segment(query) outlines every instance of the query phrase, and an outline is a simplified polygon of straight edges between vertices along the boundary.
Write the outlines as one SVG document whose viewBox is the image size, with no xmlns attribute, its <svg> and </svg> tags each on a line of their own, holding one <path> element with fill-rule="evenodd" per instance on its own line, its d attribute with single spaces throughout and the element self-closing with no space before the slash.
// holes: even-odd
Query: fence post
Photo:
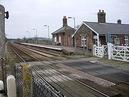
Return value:
<svg viewBox="0 0 129 97">
<path fill-rule="evenodd" d="M 102 59 L 104 56 L 104 45 L 102 45 Z"/>
<path fill-rule="evenodd" d="M 93 45 L 93 56 L 95 56 L 95 45 Z"/>
<path fill-rule="evenodd" d="M 32 84 L 31 86 L 32 82 L 32 76 L 30 70 L 30 66 L 28 64 L 24 64 L 22 65 L 23 71 L 22 70 L 23 76 L 23 97 L 31 97 L 31 92 L 32 86 L 31 88 Z"/>
<path fill-rule="evenodd" d="M 126 52 L 126 46 L 123 46 L 124 50 L 124 61 L 127 61 Z"/>
<path fill-rule="evenodd" d="M 9 75 L 7 78 L 7 93 L 8 97 L 16 97 L 16 86 L 15 77 L 13 75 Z"/>
<path fill-rule="evenodd" d="M 112 43 L 108 43 L 108 59 L 112 59 L 112 55 L 113 47 Z"/>
</svg>

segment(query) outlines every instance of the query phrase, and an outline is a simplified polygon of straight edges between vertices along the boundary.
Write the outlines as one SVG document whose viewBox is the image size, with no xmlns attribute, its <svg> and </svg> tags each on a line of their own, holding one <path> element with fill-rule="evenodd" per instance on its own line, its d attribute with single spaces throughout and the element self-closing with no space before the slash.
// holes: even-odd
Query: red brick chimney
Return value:
<svg viewBox="0 0 129 97">
<path fill-rule="evenodd" d="M 67 19 L 65 15 L 63 18 L 63 27 L 66 26 L 67 26 Z"/>
<path fill-rule="evenodd" d="M 103 9 L 102 12 L 100 9 L 97 15 L 98 17 L 98 23 L 106 23 L 106 14 Z"/>
</svg>

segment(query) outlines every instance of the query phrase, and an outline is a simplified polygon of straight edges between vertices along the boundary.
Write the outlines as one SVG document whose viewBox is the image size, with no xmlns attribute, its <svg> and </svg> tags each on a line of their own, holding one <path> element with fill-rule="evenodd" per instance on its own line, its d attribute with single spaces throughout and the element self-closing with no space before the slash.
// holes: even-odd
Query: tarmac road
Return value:
<svg viewBox="0 0 129 97">
<path fill-rule="evenodd" d="M 114 67 L 102 65 L 103 64 L 88 62 L 90 61 L 81 61 L 77 62 L 69 62 L 65 63 L 64 61 L 64 64 L 73 68 L 75 68 L 79 70 L 90 74 L 96 76 L 103 78 L 107 80 L 115 82 L 115 83 L 120 82 L 129 82 L 129 71 L 126 71 L 114 68 Z"/>
</svg>

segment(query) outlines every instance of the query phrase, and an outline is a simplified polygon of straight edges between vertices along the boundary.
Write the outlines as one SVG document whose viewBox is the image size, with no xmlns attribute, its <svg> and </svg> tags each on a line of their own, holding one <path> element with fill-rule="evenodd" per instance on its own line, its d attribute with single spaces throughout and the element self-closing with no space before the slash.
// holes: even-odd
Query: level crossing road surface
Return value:
<svg viewBox="0 0 129 97">
<path fill-rule="evenodd" d="M 64 61 L 64 64 L 73 68 L 75 68 L 79 70 L 90 74 L 96 76 L 109 80 L 115 82 L 129 82 L 129 71 L 119 70 L 121 69 L 116 69 L 115 67 L 107 66 L 101 64 L 96 62 L 97 63 L 94 63 L 86 61 L 81 61 L 77 62 L 69 62 L 65 63 Z"/>
<path fill-rule="evenodd" d="M 129 71 L 125 71 L 114 68 L 115 67 L 107 66 L 103 65 L 96 62 L 92 62 L 85 60 L 84 59 L 80 61 L 78 58 L 77 60 L 59 61 L 50 61 L 32 62 L 27 62 L 35 69 L 32 72 L 35 78 L 34 82 L 37 86 L 41 80 L 37 74 L 42 75 L 43 78 L 50 83 L 57 87 L 57 89 L 61 90 L 62 88 L 61 88 L 62 86 L 64 90 L 65 88 L 66 90 L 62 92 L 67 95 L 71 94 L 75 96 L 73 97 L 79 97 L 77 96 L 79 95 L 84 96 L 84 93 L 91 95 L 94 97 L 94 95 L 90 92 L 88 92 L 90 90 L 79 83 L 75 82 L 75 80 L 70 78 L 76 77 L 75 78 L 80 80 L 84 80 L 88 82 L 87 80 L 93 81 L 94 78 L 96 81 L 96 82 L 91 84 L 91 85 L 96 87 L 100 86 L 102 88 L 101 90 L 105 89 L 102 87 L 108 87 L 113 86 L 118 83 L 123 82 L 129 82 Z M 83 93 L 77 92 L 78 90 L 82 92 Z M 91 77 L 91 79 L 87 78 L 86 77 Z M 74 93 L 80 93 L 77 95 L 77 94 Z M 87 91 L 86 93 L 86 91 L 83 90 L 87 90 Z M 100 80 L 100 82 L 97 81 Z M 57 85 L 58 83 L 59 85 L 59 86 Z M 96 83 L 97 85 L 94 84 Z M 78 88 L 79 87 L 80 87 L 82 88 Z M 68 90 L 67 92 L 65 91 Z M 83 75 L 84 73 L 84 77 Z M 102 85 L 101 83 L 102 81 Z M 38 90 L 37 92 L 39 92 Z M 85 75 L 86 73 L 86 76 Z M 73 92 L 70 92 L 71 91 Z"/>
</svg>

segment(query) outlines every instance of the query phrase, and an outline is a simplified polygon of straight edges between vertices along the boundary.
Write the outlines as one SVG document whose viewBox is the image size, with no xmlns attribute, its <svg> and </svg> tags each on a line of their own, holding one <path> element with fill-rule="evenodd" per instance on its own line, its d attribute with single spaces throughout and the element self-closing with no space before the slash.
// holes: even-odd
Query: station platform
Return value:
<svg viewBox="0 0 129 97">
<path fill-rule="evenodd" d="M 92 55 L 92 53 L 88 51 L 84 48 L 74 47 L 70 47 L 62 46 L 50 45 L 36 44 L 24 43 L 22 43 L 20 44 L 33 46 L 40 47 L 54 50 L 63 51 L 64 51 L 71 54 L 85 54 L 90 55 L 88 54 Z"/>
</svg>

